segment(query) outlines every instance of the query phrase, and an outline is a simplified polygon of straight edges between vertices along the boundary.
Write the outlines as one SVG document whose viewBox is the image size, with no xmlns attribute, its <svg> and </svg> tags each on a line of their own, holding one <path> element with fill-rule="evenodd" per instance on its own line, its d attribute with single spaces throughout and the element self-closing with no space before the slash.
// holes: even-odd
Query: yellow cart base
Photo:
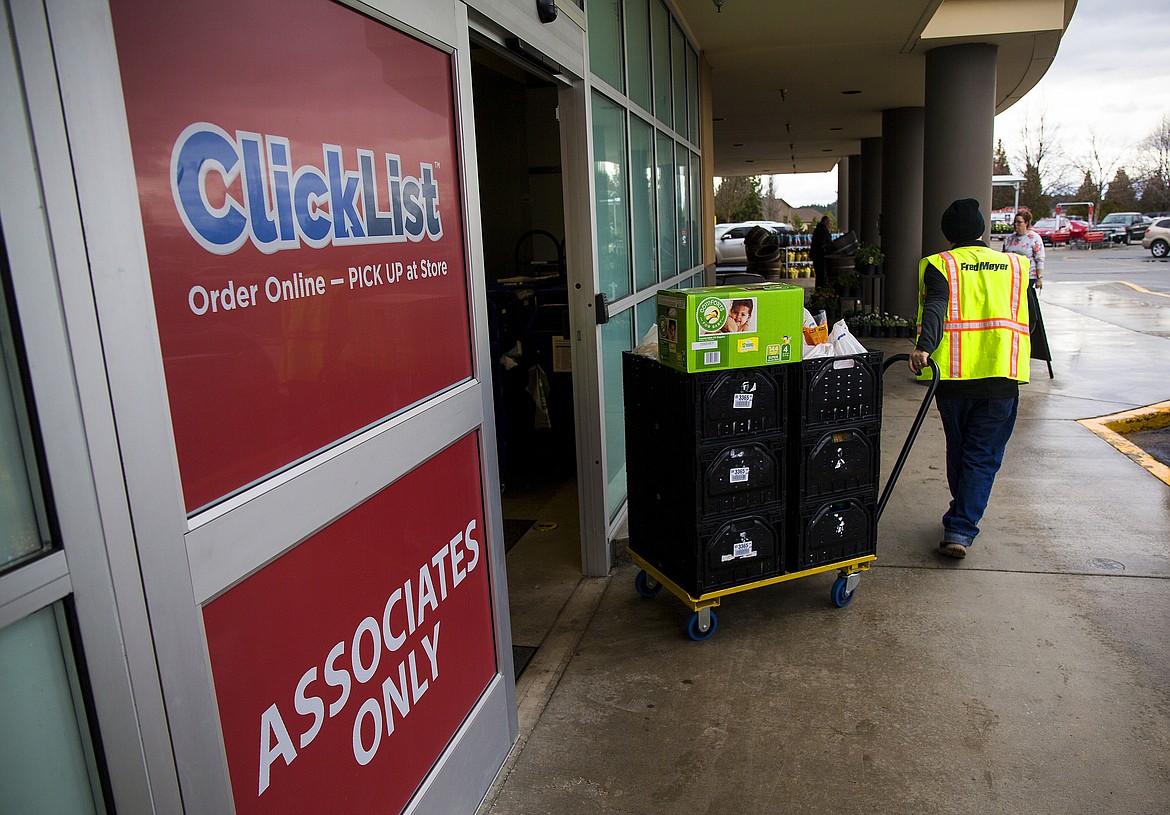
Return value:
<svg viewBox="0 0 1170 815">
<path fill-rule="evenodd" d="M 844 607 L 851 601 L 862 572 L 869 570 L 877 555 L 869 555 L 824 565 L 801 571 L 788 573 L 703 594 L 696 598 L 676 584 L 634 551 L 627 547 L 631 560 L 642 569 L 635 582 L 638 592 L 644 597 L 654 597 L 664 586 L 694 612 L 688 621 L 687 630 L 692 639 L 701 641 L 709 638 L 714 632 L 717 621 L 712 609 L 720 605 L 722 597 L 833 570 L 838 570 L 840 574 L 832 589 L 832 602 L 838 607 Z"/>
</svg>

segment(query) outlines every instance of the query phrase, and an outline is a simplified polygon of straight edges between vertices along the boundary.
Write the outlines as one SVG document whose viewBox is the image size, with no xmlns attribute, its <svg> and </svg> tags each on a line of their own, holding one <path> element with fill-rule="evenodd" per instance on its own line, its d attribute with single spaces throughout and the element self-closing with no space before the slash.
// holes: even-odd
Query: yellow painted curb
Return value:
<svg viewBox="0 0 1170 815">
<path fill-rule="evenodd" d="M 1170 468 L 1147 453 L 1123 434 L 1159 429 L 1170 426 L 1170 401 L 1167 401 L 1106 416 L 1077 420 L 1083 425 L 1165 483 L 1170 486 Z"/>
</svg>

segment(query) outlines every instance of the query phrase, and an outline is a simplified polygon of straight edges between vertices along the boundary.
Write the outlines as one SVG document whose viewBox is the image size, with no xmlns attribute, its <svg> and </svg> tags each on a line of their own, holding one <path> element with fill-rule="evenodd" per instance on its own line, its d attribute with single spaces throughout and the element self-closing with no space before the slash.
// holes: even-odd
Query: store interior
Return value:
<svg viewBox="0 0 1170 815">
<path fill-rule="evenodd" d="M 489 44 L 473 43 L 471 58 L 491 360 L 514 663 L 517 678 L 541 646 L 582 576 L 569 318 L 564 241 L 564 214 L 557 105 L 558 88 L 553 80 L 530 71 Z"/>
</svg>

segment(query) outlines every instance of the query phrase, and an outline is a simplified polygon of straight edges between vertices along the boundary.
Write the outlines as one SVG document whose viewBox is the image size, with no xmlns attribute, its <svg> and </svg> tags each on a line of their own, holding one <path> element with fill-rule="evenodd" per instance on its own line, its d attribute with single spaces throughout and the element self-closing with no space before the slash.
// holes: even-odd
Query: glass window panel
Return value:
<svg viewBox="0 0 1170 815">
<path fill-rule="evenodd" d="M 593 94 L 593 141 L 594 147 L 597 238 L 597 253 L 601 290 L 613 301 L 631 293 L 629 250 L 629 229 L 626 172 L 627 153 L 626 146 L 625 111 L 597 92 Z"/>
<path fill-rule="evenodd" d="M 699 142 L 698 111 L 700 99 L 698 77 L 698 59 L 696 53 L 689 43 L 686 50 L 687 62 L 688 126 L 688 137 L 691 143 L 697 146 Z"/>
<path fill-rule="evenodd" d="M 44 550 L 49 544 L 41 512 L 39 482 L 24 399 L 24 389 L 17 360 L 15 342 L 4 286 L 0 284 L 0 573 L 21 561 Z M 0 276 L 7 276 L 7 263 L 3 245 L 0 241 L 0 263 L 5 264 Z"/>
<path fill-rule="evenodd" d="M 590 66 L 592 73 L 606 81 L 616 89 L 623 90 L 621 0 L 593 0 L 588 5 L 587 14 Z"/>
<path fill-rule="evenodd" d="M 657 324 L 657 300 L 656 295 L 645 299 L 636 305 L 636 326 L 635 337 L 639 344 L 647 334 Z"/>
<path fill-rule="evenodd" d="M 95 798 L 90 765 L 87 759 L 88 730 L 81 710 L 76 705 L 71 665 L 66 662 L 68 636 L 56 609 L 49 606 L 0 630 L 0 791 L 0 811 L 27 815 L 67 813 L 97 813 L 105 810 Z"/>
<path fill-rule="evenodd" d="M 676 222 L 678 271 L 682 272 L 691 266 L 690 234 L 688 232 L 690 204 L 690 183 L 689 179 L 690 171 L 689 152 L 683 144 L 676 142 L 674 146 L 676 159 L 676 190 L 677 194 L 676 215 Z"/>
<path fill-rule="evenodd" d="M 628 95 L 633 101 L 648 111 L 652 111 L 651 51 L 650 38 L 650 12 L 648 0 L 630 0 L 626 7 Z"/>
<path fill-rule="evenodd" d="M 703 261 L 702 235 L 701 231 L 703 202 L 700 190 L 700 183 L 701 175 L 699 154 L 691 152 L 690 157 L 691 172 L 690 176 L 691 192 L 691 205 L 688 232 L 691 237 L 692 265 L 701 265 Z"/>
<path fill-rule="evenodd" d="M 674 102 L 674 127 L 677 132 L 685 135 L 687 131 L 687 115 L 688 105 L 687 94 L 686 43 L 681 29 L 677 22 L 672 21 L 671 35 L 672 83 Z"/>
<path fill-rule="evenodd" d="M 656 134 L 657 148 L 657 192 L 659 235 L 659 267 L 662 281 L 672 277 L 677 271 L 677 233 L 675 193 L 674 141 L 668 136 L 660 132 Z"/>
<path fill-rule="evenodd" d="M 602 341 L 602 357 L 608 486 L 606 491 L 608 516 L 612 520 L 627 495 L 626 475 L 624 405 L 622 353 L 633 348 L 633 309 L 626 309 L 601 327 Z"/>
<path fill-rule="evenodd" d="M 660 0 L 651 0 L 651 25 L 654 90 L 654 113 L 657 118 L 668 125 L 673 125 L 671 108 L 672 92 L 670 77 L 670 28 L 671 22 L 669 13 Z"/>
<path fill-rule="evenodd" d="M 657 245 L 657 229 L 655 205 L 655 184 L 654 129 L 635 115 L 630 115 L 631 158 L 631 195 L 634 253 L 634 272 L 636 289 L 640 290 L 654 285 L 658 280 Z"/>
</svg>

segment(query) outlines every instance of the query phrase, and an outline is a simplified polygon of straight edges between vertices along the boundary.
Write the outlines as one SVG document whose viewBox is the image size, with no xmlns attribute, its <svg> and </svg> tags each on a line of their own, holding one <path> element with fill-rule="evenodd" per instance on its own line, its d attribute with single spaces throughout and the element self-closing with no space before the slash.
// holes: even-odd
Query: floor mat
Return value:
<svg viewBox="0 0 1170 815">
<path fill-rule="evenodd" d="M 505 541 L 505 552 L 510 551 L 528 531 L 535 522 L 534 520 L 514 519 L 503 519 L 503 529 Z"/>
<path fill-rule="evenodd" d="M 518 679 L 525 668 L 531 660 L 537 649 L 536 647 L 518 646 L 513 645 L 512 649 L 513 653 L 514 671 L 514 679 Z"/>
</svg>

